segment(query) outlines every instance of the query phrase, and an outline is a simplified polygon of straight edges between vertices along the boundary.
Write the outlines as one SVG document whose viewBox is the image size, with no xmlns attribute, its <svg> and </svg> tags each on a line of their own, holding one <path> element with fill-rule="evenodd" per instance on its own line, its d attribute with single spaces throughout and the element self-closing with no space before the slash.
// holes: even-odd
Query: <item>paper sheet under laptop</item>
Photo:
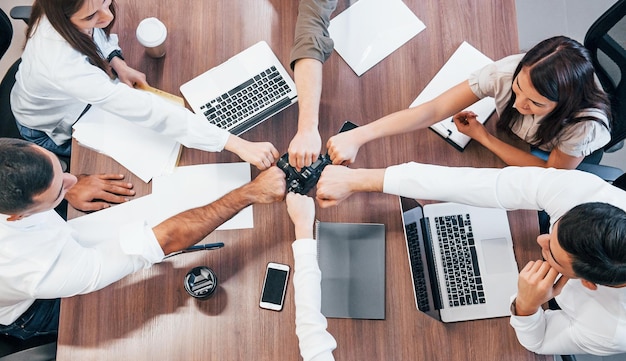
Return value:
<svg viewBox="0 0 626 361">
<path fill-rule="evenodd" d="M 151 129 L 145 128 L 96 107 L 91 107 L 87 113 L 73 126 L 74 130 L 72 136 L 82 145 L 110 156 L 146 183 L 156 176 L 171 172 L 178 162 L 181 145 L 171 138 L 158 133 Z"/>
<path fill-rule="evenodd" d="M 153 181 L 153 190 L 152 194 L 96 212 L 73 219 L 68 222 L 81 236 L 81 242 L 90 243 L 96 243 L 104 240 L 117 238 L 121 229 L 127 225 L 136 222 L 146 221 L 149 226 L 154 226 L 166 219 L 185 210 L 208 204 L 234 189 L 250 181 L 251 177 L 249 163 L 239 163 L 213 164 L 179 167 L 171 174 L 155 177 Z M 216 229 L 218 230 L 253 228 L 253 217 L 252 206 L 249 206 Z"/>
<path fill-rule="evenodd" d="M 414 107 L 433 99 L 447 90 L 452 87 L 467 79 L 471 73 L 493 62 L 492 60 L 466 42 L 463 42 L 450 58 L 409 107 Z M 462 151 L 469 142 L 471 138 L 459 132 L 454 123 L 451 116 L 429 127 L 458 149 Z M 478 115 L 477 120 L 484 124 L 495 109 L 495 100 L 490 97 L 486 97 L 466 109 L 472 111 Z"/>
<path fill-rule="evenodd" d="M 381 61 L 420 32 L 426 28 L 422 21 L 400 0 L 360 0 L 331 20 L 329 28 L 329 33 L 335 44 L 335 49 L 354 71 L 359 76 Z"/>
</svg>

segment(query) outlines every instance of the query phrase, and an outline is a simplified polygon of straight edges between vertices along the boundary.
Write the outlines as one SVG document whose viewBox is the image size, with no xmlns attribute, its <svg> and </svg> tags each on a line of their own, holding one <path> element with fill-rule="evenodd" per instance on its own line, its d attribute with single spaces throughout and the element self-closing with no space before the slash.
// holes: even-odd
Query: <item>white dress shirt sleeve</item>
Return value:
<svg viewBox="0 0 626 361">
<path fill-rule="evenodd" d="M 295 241 L 292 245 L 294 256 L 294 274 L 293 278 L 295 294 L 296 320 L 296 333 L 299 339 L 300 351 L 304 361 L 329 361 L 334 360 L 332 352 L 337 346 L 336 342 L 332 335 L 326 330 L 327 324 L 326 318 L 321 313 L 321 273 L 317 260 L 317 242 L 312 239 L 301 239 Z"/>
<path fill-rule="evenodd" d="M 138 270 L 149 267 L 163 259 L 164 254 L 151 228 L 143 222 L 137 222 L 123 227 L 118 238 L 105 241 L 86 247 L 76 240 L 74 232 L 67 236 L 72 238 L 64 242 L 63 249 L 58 252 L 58 258 L 41 281 L 33 296 L 37 298 L 49 298 L 66 297 L 93 292 L 109 285 Z"/>
<path fill-rule="evenodd" d="M 491 168 L 449 167 L 416 163 L 412 162 L 390 167 L 385 171 L 383 190 L 386 193 L 421 199 L 457 202 L 482 207 L 503 208 L 508 210 L 525 209 L 546 211 L 554 222 L 574 206 L 588 202 L 605 202 L 626 210 L 626 200 L 623 196 L 622 191 L 590 173 L 574 170 L 565 170 L 550 168 L 509 166 L 501 169 Z"/>
</svg>

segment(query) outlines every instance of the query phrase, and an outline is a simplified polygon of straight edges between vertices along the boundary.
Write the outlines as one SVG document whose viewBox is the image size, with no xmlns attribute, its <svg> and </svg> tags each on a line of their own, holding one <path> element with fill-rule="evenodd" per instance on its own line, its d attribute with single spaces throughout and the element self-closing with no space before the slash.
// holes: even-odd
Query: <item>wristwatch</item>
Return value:
<svg viewBox="0 0 626 361">
<path fill-rule="evenodd" d="M 125 60 L 122 54 L 121 50 L 117 49 L 113 51 L 108 55 L 107 60 L 109 63 L 111 62 L 113 58 L 118 57 L 122 60 Z"/>
</svg>

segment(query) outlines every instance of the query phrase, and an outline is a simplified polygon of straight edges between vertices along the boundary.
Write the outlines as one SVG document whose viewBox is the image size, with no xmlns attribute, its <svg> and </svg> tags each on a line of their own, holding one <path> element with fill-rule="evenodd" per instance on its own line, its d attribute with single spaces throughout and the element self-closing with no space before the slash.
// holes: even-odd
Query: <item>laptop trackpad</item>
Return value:
<svg viewBox="0 0 626 361">
<path fill-rule="evenodd" d="M 505 238 L 495 238 L 491 239 L 482 240 L 481 244 L 483 253 L 483 260 L 486 267 L 485 274 L 492 274 L 516 272 L 517 270 L 512 268 L 515 264 L 512 260 L 505 256 L 508 252 L 509 244 Z"/>
</svg>

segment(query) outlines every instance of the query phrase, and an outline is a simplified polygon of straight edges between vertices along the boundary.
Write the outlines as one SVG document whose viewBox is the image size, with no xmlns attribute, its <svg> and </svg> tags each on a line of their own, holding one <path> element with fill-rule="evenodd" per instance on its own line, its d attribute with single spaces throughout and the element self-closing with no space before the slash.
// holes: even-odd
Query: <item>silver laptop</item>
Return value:
<svg viewBox="0 0 626 361">
<path fill-rule="evenodd" d="M 297 94 L 294 82 L 266 42 L 261 41 L 238 54 L 223 63 L 192 79 L 180 87 L 181 92 L 195 113 L 204 115 L 208 121 L 236 135 L 241 134 L 286 108 L 297 101 Z"/>
<path fill-rule="evenodd" d="M 482 208 L 454 203 L 436 203 L 423 206 L 413 199 L 400 197 L 402 216 L 417 309 L 442 322 L 453 322 L 506 316 L 510 315 L 510 297 L 517 292 L 517 283 L 518 273 L 506 211 L 502 209 Z"/>
</svg>

